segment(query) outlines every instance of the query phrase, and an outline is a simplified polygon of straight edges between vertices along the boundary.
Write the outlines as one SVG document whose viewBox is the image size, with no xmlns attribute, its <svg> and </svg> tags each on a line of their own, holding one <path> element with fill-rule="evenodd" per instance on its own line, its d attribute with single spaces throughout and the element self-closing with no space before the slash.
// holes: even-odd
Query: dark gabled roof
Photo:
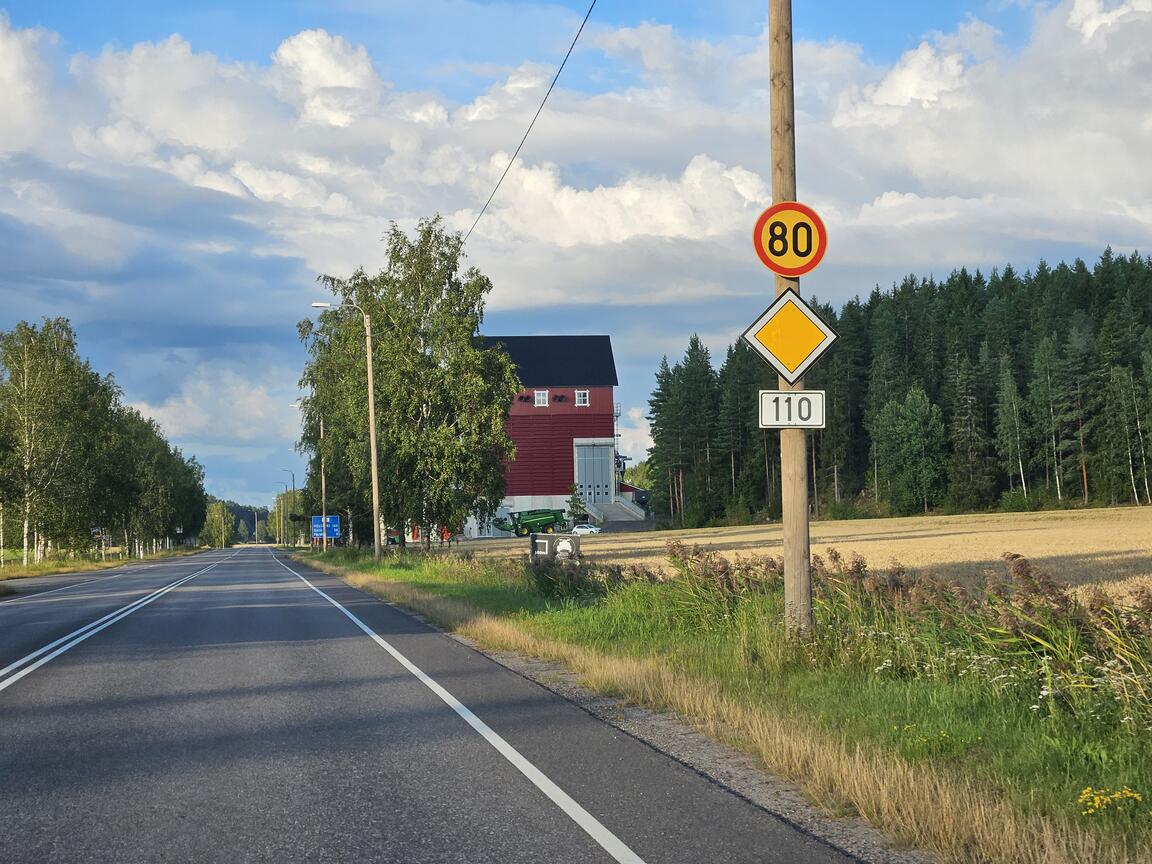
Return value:
<svg viewBox="0 0 1152 864">
<path fill-rule="evenodd" d="M 493 336 L 481 337 L 485 348 L 501 343 L 516 367 L 517 374 L 525 387 L 554 386 L 616 386 L 618 381 L 610 339 L 608 335 L 575 336 L 550 335 L 546 336 Z"/>
</svg>

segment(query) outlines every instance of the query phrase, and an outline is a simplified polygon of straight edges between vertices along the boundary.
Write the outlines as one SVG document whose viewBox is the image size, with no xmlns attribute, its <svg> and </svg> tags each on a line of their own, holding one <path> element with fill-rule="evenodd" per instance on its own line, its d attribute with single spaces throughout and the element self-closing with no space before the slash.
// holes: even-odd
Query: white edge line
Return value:
<svg viewBox="0 0 1152 864">
<path fill-rule="evenodd" d="M 453 710 L 532 783 L 620 864 L 646 864 L 643 860 L 608 829 L 511 745 L 442 686 L 425 673 L 392 645 L 377 634 L 353 613 L 299 573 L 286 565 L 273 553 L 274 560 L 335 607 Z"/>
<path fill-rule="evenodd" d="M 16 676 L 0 681 L 0 691 L 4 690 L 12 683 L 85 639 L 94 633 L 117 621 L 175 587 L 217 566 L 221 561 L 216 562 L 155 591 L 105 615 L 61 637 L 12 663 L 0 670 L 0 680 L 5 675 L 68 641 L 83 634 L 84 635 Z"/>
</svg>

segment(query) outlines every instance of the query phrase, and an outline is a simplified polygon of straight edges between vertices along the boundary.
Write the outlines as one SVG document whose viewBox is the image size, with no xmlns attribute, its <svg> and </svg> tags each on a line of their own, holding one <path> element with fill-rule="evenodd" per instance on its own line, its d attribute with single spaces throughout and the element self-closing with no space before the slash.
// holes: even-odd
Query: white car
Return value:
<svg viewBox="0 0 1152 864">
<path fill-rule="evenodd" d="M 591 524 L 581 523 L 573 526 L 570 533 L 578 535 L 588 535 L 601 533 L 600 527 Z"/>
</svg>

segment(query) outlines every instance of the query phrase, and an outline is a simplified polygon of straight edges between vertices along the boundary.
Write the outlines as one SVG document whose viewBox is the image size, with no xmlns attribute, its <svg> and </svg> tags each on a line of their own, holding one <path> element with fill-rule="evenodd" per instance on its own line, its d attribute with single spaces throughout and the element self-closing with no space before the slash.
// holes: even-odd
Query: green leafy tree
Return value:
<svg viewBox="0 0 1152 864">
<path fill-rule="evenodd" d="M 217 548 L 224 548 L 233 544 L 234 537 L 234 524 L 225 503 L 221 501 L 213 501 L 207 506 L 205 523 L 199 534 L 201 545 Z"/>
<path fill-rule="evenodd" d="M 576 484 L 572 484 L 570 488 L 570 496 L 565 503 L 566 507 L 566 515 L 570 524 L 574 524 L 586 518 L 587 514 L 587 507 L 586 503 L 583 499 Z"/>
<path fill-rule="evenodd" d="M 484 346 L 478 337 L 491 281 L 474 267 L 462 269 L 462 235 L 447 232 L 440 217 L 420 221 L 412 238 L 393 223 L 387 235 L 387 267 L 371 278 L 360 269 L 347 279 L 325 276 L 321 280 L 339 300 L 360 306 L 374 321 L 374 366 L 379 434 L 381 509 L 385 523 L 398 527 L 418 525 L 427 542 L 440 527 L 458 530 L 469 515 L 488 521 L 504 496 L 504 462 L 514 457 L 514 448 L 504 426 L 508 407 L 521 386 L 503 349 Z M 325 463 L 329 452 L 348 461 L 350 478 L 366 491 L 364 438 L 354 429 L 367 428 L 361 410 L 364 378 L 346 358 L 364 357 L 351 348 L 359 321 L 334 310 L 322 314 L 316 328 L 302 323 L 301 338 L 311 339 L 311 359 L 302 380 L 315 389 L 318 406 L 332 409 L 332 424 L 325 412 Z M 319 438 L 306 428 L 301 444 L 309 453 L 319 453 Z M 340 357 L 325 357 L 326 352 L 344 349 Z"/>
</svg>

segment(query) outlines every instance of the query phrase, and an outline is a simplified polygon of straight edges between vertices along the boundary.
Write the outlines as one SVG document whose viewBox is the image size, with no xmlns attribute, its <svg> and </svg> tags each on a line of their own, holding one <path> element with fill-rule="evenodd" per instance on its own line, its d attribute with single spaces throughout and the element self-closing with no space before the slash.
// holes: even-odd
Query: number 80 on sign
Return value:
<svg viewBox="0 0 1152 864">
<path fill-rule="evenodd" d="M 759 428 L 825 428 L 825 391 L 817 390 L 779 391 L 763 390 L 759 392 Z"/>
<path fill-rule="evenodd" d="M 754 247 L 760 260 L 770 269 L 782 276 L 792 278 L 811 272 L 821 262 L 827 247 L 827 231 L 822 221 L 814 210 L 797 202 L 781 202 L 764 211 L 757 220 L 753 234 Z"/>
</svg>

